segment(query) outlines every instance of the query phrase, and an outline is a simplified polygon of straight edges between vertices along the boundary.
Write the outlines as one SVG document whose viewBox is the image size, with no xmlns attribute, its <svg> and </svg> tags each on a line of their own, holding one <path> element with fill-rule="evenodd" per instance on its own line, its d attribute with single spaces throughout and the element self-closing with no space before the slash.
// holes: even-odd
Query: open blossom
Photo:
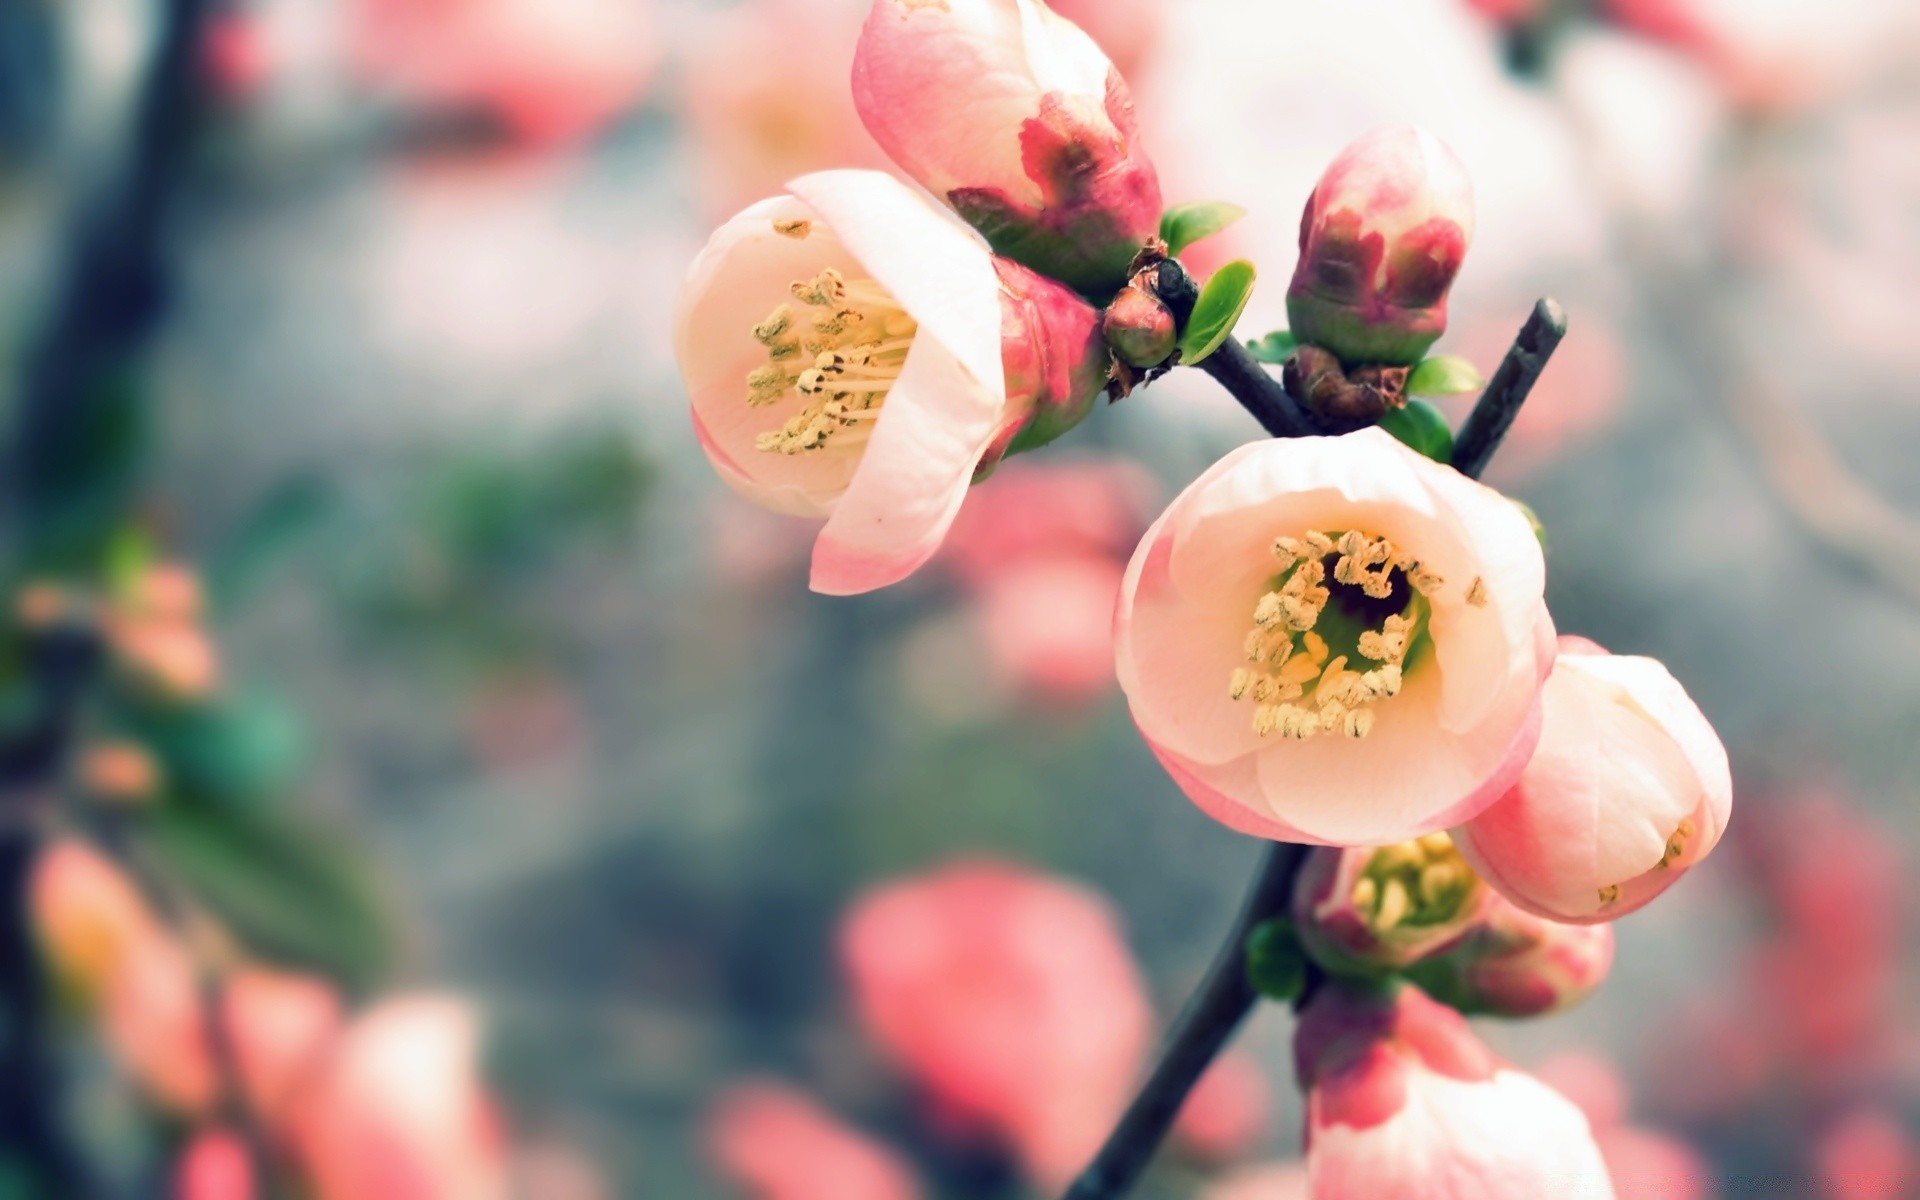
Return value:
<svg viewBox="0 0 1920 1200">
<path fill-rule="evenodd" d="M 471 1010 L 456 1000 L 432 996 L 409 996 L 388 1000 L 359 1016 L 346 1032 L 311 1087 L 303 1093 L 292 1120 L 293 1139 L 316 1200 L 503 1200 L 508 1193 L 505 1148 L 493 1106 L 475 1075 L 480 1025 Z"/>
<path fill-rule="evenodd" d="M 1091 38 L 1040 0 L 875 0 L 856 53 L 853 80 L 855 102 L 868 130 L 905 173 L 951 204 L 1003 254 L 1091 294 L 1117 290 L 1133 257 L 1157 233 L 1162 205 L 1158 177 L 1139 146 L 1133 103 L 1126 83 Z"/>
<path fill-rule="evenodd" d="M 1586 1119 L 1565 1097 L 1495 1058 L 1474 1036 L 1461 1016 L 1408 985 L 1381 992 L 1357 992 L 1335 982 L 1323 987 L 1303 1012 L 1295 1040 L 1296 1070 L 1308 1096 L 1307 1150 L 1313 1200 L 1378 1200 L 1383 1197 L 1421 1197 L 1425 1200 L 1612 1200 L 1614 1192 Z"/>
<path fill-rule="evenodd" d="M 1523 911 L 1496 894 L 1489 894 L 1474 925 L 1456 944 L 1418 964 L 1412 977 L 1435 998 L 1465 1013 L 1521 1017 L 1539 1016 L 1567 1008 L 1588 996 L 1605 977 L 1613 961 L 1615 938 L 1610 924 L 1573 925 L 1556 922 Z"/>
<path fill-rule="evenodd" d="M 966 861 L 877 889 L 854 906 L 841 930 L 842 953 L 861 1020 L 876 1042 L 948 1113 L 995 1135 L 1014 1149 L 1029 1176 L 1047 1187 L 1064 1183 L 1100 1144 L 1124 1101 L 1149 1045 L 1153 1023 L 1145 991 L 1114 916 L 1098 897 L 1076 886 L 997 861 Z"/>
<path fill-rule="evenodd" d="M 873 172 L 836 170 L 795 179 L 788 194 L 754 205 L 719 229 L 691 267 L 679 299 L 675 335 L 678 361 L 692 399 L 694 425 L 711 461 L 729 485 L 778 512 L 828 518 L 816 543 L 811 584 L 817 591 L 846 595 L 897 582 L 935 552 L 974 480 L 1010 451 L 1044 443 L 1083 419 L 1105 382 L 1106 360 L 1095 311 L 1064 288 L 1001 258 L 891 177 Z"/>
<path fill-rule="evenodd" d="M 868 1137 L 842 1124 L 808 1097 L 783 1084 L 759 1081 L 732 1086 L 720 1097 L 708 1119 L 705 1138 L 709 1155 L 721 1173 L 753 1200 L 918 1200 L 924 1193 L 908 1168 L 892 1153 Z"/>
<path fill-rule="evenodd" d="M 183 948 L 163 936 L 140 943 L 120 965 L 108 989 L 105 1018 L 108 1041 L 149 1094 L 173 1110 L 188 1114 L 206 1114 L 218 1101 L 218 1080 L 206 988 Z M 340 1000 L 332 988 L 318 978 L 244 967 L 222 982 L 223 1019 L 247 1102 L 255 1112 L 272 1119 L 281 1115 L 331 1044 L 340 1022 Z"/>
<path fill-rule="evenodd" d="M 1443 142 L 1416 128 L 1392 127 L 1375 130 L 1352 143 L 1335 158 L 1307 201 L 1300 230 L 1300 257 L 1286 298 L 1292 331 L 1300 341 L 1330 351 L 1348 363 L 1410 364 L 1418 361 L 1446 329 L 1448 293 L 1473 233 L 1473 190 L 1464 167 Z"/>
<path fill-rule="evenodd" d="M 1310 854 L 1296 881 L 1292 912 L 1295 927 L 1307 952 L 1324 968 L 1348 972 L 1379 973 L 1403 969 L 1463 937 L 1486 904 L 1487 892 L 1444 833 L 1437 832 L 1379 848 L 1321 849 Z"/>
<path fill-rule="evenodd" d="M 1240 832 L 1276 839 L 1342 845 L 1376 845 L 1419 836 L 1472 817 L 1510 787 L 1537 741 L 1540 685 L 1552 662 L 1552 625 L 1543 601 L 1545 561 L 1527 519 L 1505 498 L 1371 429 L 1337 438 L 1273 439 L 1244 446 L 1220 461 L 1176 499 L 1144 538 L 1129 567 L 1115 624 L 1118 675 L 1144 738 L 1187 795 L 1208 814 Z"/>
<path fill-rule="evenodd" d="M 1661 893 L 1716 846 L 1731 814 L 1732 785 L 1726 752 L 1709 723 L 1666 668 L 1650 658 L 1611 655 L 1584 639 L 1566 638 L 1545 692 L 1545 716 L 1539 748 L 1510 792 L 1454 833 L 1463 853 L 1485 880 L 1527 911 L 1562 921 L 1607 921 L 1633 911 Z"/>
<path fill-rule="evenodd" d="M 161 936 L 153 914 L 125 874 L 86 843 L 64 838 L 47 846 L 35 860 L 29 885 L 31 909 L 40 942 L 61 978 L 90 995 L 101 991 L 134 946 Z"/>
</svg>

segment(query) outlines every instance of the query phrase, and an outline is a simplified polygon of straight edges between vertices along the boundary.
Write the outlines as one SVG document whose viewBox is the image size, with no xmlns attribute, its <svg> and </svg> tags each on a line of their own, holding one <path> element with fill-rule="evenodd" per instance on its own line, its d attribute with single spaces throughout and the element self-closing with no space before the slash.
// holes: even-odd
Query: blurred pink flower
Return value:
<svg viewBox="0 0 1920 1200">
<path fill-rule="evenodd" d="M 1152 1036 L 1153 1022 L 1145 991 L 1113 913 L 1095 893 L 1009 864 L 975 859 L 877 888 L 855 903 L 842 928 L 841 947 L 859 1018 L 876 1042 L 944 1109 L 964 1122 L 982 1127 L 1013 1147 L 1030 1177 L 1047 1188 L 1063 1184 L 1096 1149 L 1126 1100 Z"/>
<path fill-rule="evenodd" d="M 832 595 L 864 591 L 903 579 L 935 553 L 975 479 L 1011 449 L 1049 440 L 1083 418 L 1104 382 L 1106 358 L 1096 311 L 1060 286 L 1000 258 L 898 181 L 876 172 L 835 170 L 793 180 L 790 194 L 758 203 L 719 229 L 690 269 L 677 306 L 675 345 L 700 441 L 720 475 L 739 492 L 779 512 L 828 518 L 815 544 L 812 587 Z"/>
<path fill-rule="evenodd" d="M 1087 557 L 1064 557 L 1010 565 L 979 588 L 974 611 L 996 672 L 1023 694 L 1054 704 L 1077 704 L 1105 694 L 1114 681 L 1110 620 L 1125 569 L 1118 563 Z"/>
<path fill-rule="evenodd" d="M 858 118 L 850 83 L 854 51 L 871 0 L 749 0 L 707 17 L 699 36 L 685 40 L 687 144 L 710 211 L 717 217 L 735 212 L 762 197 L 779 191 L 789 179 L 822 168 L 883 167 L 887 160 Z"/>
<path fill-rule="evenodd" d="M 1307 1153 L 1314 1200 L 1380 1200 L 1384 1197 L 1445 1197 L 1468 1200 L 1612 1200 L 1615 1194 L 1585 1117 L 1570 1102 L 1543 1084 L 1497 1060 L 1470 1032 L 1463 1017 L 1407 985 L 1391 993 L 1359 992 L 1334 984 L 1323 986 L 1306 1008 L 1296 1031 L 1295 1059 L 1302 1086 L 1308 1089 Z"/>
<path fill-rule="evenodd" d="M 1265 1137 L 1274 1115 L 1274 1098 L 1270 1083 L 1255 1061 L 1246 1052 L 1229 1050 L 1210 1066 L 1189 1095 L 1170 1133 L 1178 1146 L 1189 1155 L 1210 1162 L 1229 1162 L 1243 1157 L 1256 1148 Z"/>
<path fill-rule="evenodd" d="M 1409 127 L 1382 127 L 1348 144 L 1327 168 L 1306 203 L 1300 230 L 1300 254 L 1286 298 L 1293 332 L 1299 340 L 1332 352 L 1348 363 L 1416 363 L 1446 328 L 1448 294 L 1471 240 L 1474 226 L 1473 187 L 1463 164 L 1445 144 L 1425 130 Z"/>
<path fill-rule="evenodd" d="M 1679 1138 L 1627 1123 L 1626 1086 L 1614 1065 L 1594 1052 L 1565 1051 L 1538 1065 L 1536 1076 L 1575 1103 L 1586 1114 L 1619 1195 L 1630 1200 L 1712 1200 L 1716 1193 L 1712 1169 L 1697 1150 Z"/>
<path fill-rule="evenodd" d="M 901 170 L 960 212 L 1006 256 L 1089 293 L 1118 288 L 1132 258 L 1158 231 L 1162 205 L 1158 177 L 1140 148 L 1131 95 L 1124 79 L 1087 34 L 1037 0 L 948 0 L 936 5 L 910 0 L 875 0 L 856 51 L 853 74 L 854 102 L 869 131 Z"/>
<path fill-rule="evenodd" d="M 503 1200 L 507 1193 L 505 1150 L 496 1112 L 475 1073 L 480 1027 L 475 1014 L 461 1001 L 441 996 L 417 995 L 390 999 L 356 1017 L 310 1088 L 303 1093 L 293 1118 L 293 1140 L 318 1200 Z"/>
<path fill-rule="evenodd" d="M 1819 1134 L 1814 1151 L 1816 1174 L 1827 1200 L 1909 1200 L 1920 1192 L 1920 1148 L 1901 1121 L 1892 1113 L 1875 1109 L 1860 1109 L 1847 1114 Z"/>
<path fill-rule="evenodd" d="M 223 1127 L 211 1126 L 193 1135 L 176 1164 L 171 1200 L 253 1200 L 257 1193 L 247 1148 L 238 1135 Z"/>
<path fill-rule="evenodd" d="M 979 491 L 956 518 L 942 551 L 943 561 L 968 584 L 981 585 L 1008 566 L 1063 557 L 1089 557 L 1124 562 L 1148 524 L 1157 489 L 1149 473 L 1135 464 L 1108 457 L 1095 461 L 1063 462 L 1016 461 L 995 475 L 993 486 Z"/>
<path fill-rule="evenodd" d="M 1266 439 L 1228 454 L 1177 498 L 1146 535 L 1131 562 L 1115 624 L 1118 675 L 1142 735 L 1187 795 L 1208 814 L 1240 832 L 1286 840 L 1362 846 L 1404 840 L 1471 818 L 1513 784 L 1538 739 L 1540 689 L 1552 660 L 1552 624 L 1543 601 L 1544 561 L 1528 520 L 1507 499 L 1371 429 L 1340 438 Z M 1427 650 L 1403 662 L 1416 641 Z"/>
<path fill-rule="evenodd" d="M 1580 322 L 1573 327 L 1550 362 L 1502 446 L 1495 468 L 1501 478 L 1518 478 L 1533 473 L 1603 430 L 1616 416 L 1624 397 L 1625 378 L 1624 356 L 1616 333 L 1600 314 L 1582 311 Z M 1443 347 L 1470 360 L 1491 377 L 1522 323 L 1522 315 L 1476 321 Z M 1462 418 L 1476 397 L 1468 396 L 1442 406 L 1455 416 Z"/>
<path fill-rule="evenodd" d="M 1538 749 L 1511 791 L 1453 833 L 1461 851 L 1482 877 L 1520 908 L 1557 921 L 1609 921 L 1644 906 L 1713 850 L 1730 818 L 1732 783 L 1726 751 L 1706 718 L 1664 666 L 1650 658 L 1610 655 L 1583 639 L 1566 639 L 1545 692 L 1545 721 Z"/>
<path fill-rule="evenodd" d="M 205 986 L 185 950 L 167 936 L 140 941 L 121 963 L 109 986 L 105 1014 L 106 1038 L 152 1098 L 177 1112 L 193 1115 L 209 1113 L 218 1102 L 218 1074 L 213 1053 Z M 233 972 L 222 984 L 223 1018 L 248 1105 L 270 1123 L 277 1122 L 327 1051 L 340 1025 L 340 1000 L 331 986 L 315 977 L 245 967 Z"/>
<path fill-rule="evenodd" d="M 719 1172 L 742 1190 L 748 1200 L 917 1200 L 924 1193 L 908 1168 L 887 1149 L 837 1120 L 804 1094 L 776 1081 L 755 1081 L 732 1085 L 718 1098 L 707 1119 L 704 1139 L 708 1155 Z"/>
<path fill-rule="evenodd" d="M 1200 1200 L 1311 1200 L 1308 1172 L 1304 1164 L 1290 1162 L 1265 1164 L 1237 1170 L 1209 1183 L 1200 1194 Z"/>
<path fill-rule="evenodd" d="M 100 993 L 135 945 L 160 937 L 155 919 L 130 880 L 116 866 L 81 840 L 65 838 L 50 843 L 35 860 L 29 887 L 33 916 L 40 943 L 62 980 L 91 996 Z"/>
<path fill-rule="evenodd" d="M 589 136 L 634 106 L 650 84 L 661 51 L 648 0 L 354 0 L 348 14 L 354 67 L 375 86 L 428 109 L 457 112 L 476 110 L 495 116 L 514 136 L 535 144 L 564 143 Z"/>
</svg>

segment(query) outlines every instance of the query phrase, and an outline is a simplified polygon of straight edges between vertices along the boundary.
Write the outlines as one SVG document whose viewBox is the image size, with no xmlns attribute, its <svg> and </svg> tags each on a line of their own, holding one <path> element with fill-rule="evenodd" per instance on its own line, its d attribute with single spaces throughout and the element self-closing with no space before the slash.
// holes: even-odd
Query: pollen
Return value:
<svg viewBox="0 0 1920 1200">
<path fill-rule="evenodd" d="M 1280 570 L 1252 606 L 1252 626 L 1242 645 L 1245 666 L 1234 669 L 1227 683 L 1230 699 L 1253 701 L 1252 726 L 1259 736 L 1304 740 L 1327 732 L 1365 739 L 1375 726 L 1378 706 L 1400 694 L 1405 680 L 1405 659 L 1422 629 L 1428 598 L 1445 584 L 1389 539 L 1353 529 L 1335 533 L 1310 530 L 1273 539 L 1270 551 Z M 1344 652 L 1330 648 L 1328 637 L 1334 637 Z"/>
<path fill-rule="evenodd" d="M 751 329 L 752 338 L 763 347 L 767 362 L 748 372 L 746 403 L 753 408 L 796 405 L 777 426 L 755 435 L 755 447 L 763 452 L 796 455 L 835 447 L 858 448 L 867 440 L 917 333 L 917 324 L 878 283 L 868 279 L 848 280 L 840 270 L 828 266 L 809 278 L 791 282 L 788 302 L 780 303 Z M 774 221 L 776 233 L 802 240 L 812 232 L 809 221 Z"/>
<path fill-rule="evenodd" d="M 811 221 L 804 219 L 773 219 L 772 228 L 776 234 L 786 237 L 802 240 L 810 235 L 812 228 Z"/>
</svg>

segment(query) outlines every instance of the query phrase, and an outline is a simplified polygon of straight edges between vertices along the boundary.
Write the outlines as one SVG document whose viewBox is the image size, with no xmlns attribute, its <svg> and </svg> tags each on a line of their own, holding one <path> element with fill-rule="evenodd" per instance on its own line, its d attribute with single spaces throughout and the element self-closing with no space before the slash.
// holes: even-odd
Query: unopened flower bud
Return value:
<svg viewBox="0 0 1920 1200">
<path fill-rule="evenodd" d="M 1486 890 L 1443 832 L 1379 848 L 1323 848 L 1312 851 L 1296 883 L 1293 912 L 1300 940 L 1315 960 L 1330 971 L 1352 974 L 1385 973 L 1401 969 L 1454 943 L 1473 925 L 1485 902 Z"/>
<path fill-rule="evenodd" d="M 1106 386 L 1112 359 L 1100 329 L 1100 314 L 1067 287 L 1007 259 L 995 257 L 993 264 L 1001 285 L 1002 358 L 1009 409 L 1003 431 L 987 449 L 975 471 L 975 480 L 986 477 L 1006 455 L 1048 444 L 1083 421 Z"/>
<path fill-rule="evenodd" d="M 1472 187 L 1463 165 L 1442 142 L 1420 129 L 1401 127 L 1377 129 L 1349 145 L 1331 164 L 1307 202 L 1301 227 L 1300 256 L 1287 296 L 1292 332 L 1301 343 L 1322 347 L 1349 364 L 1409 365 L 1418 361 L 1445 330 L 1448 292 L 1464 257 L 1473 229 Z"/>
<path fill-rule="evenodd" d="M 1611 925 L 1569 925 L 1528 914 L 1498 896 L 1490 894 L 1480 921 L 1449 949 L 1418 964 L 1411 974 L 1433 997 L 1465 1013 L 1517 1017 L 1539 1016 L 1571 1007 L 1589 995 L 1605 977 L 1613 960 L 1614 936 Z"/>
<path fill-rule="evenodd" d="M 1105 336 L 1115 355 L 1130 366 L 1145 369 L 1160 366 L 1172 355 L 1179 338 L 1174 316 L 1156 294 L 1134 283 L 1122 290 L 1107 308 L 1104 320 Z"/>
<path fill-rule="evenodd" d="M 1157 234 L 1162 205 L 1158 176 L 1139 146 L 1133 103 L 1126 83 L 1091 38 L 1040 0 L 875 0 L 856 51 L 852 82 L 856 108 L 877 142 L 904 172 L 945 201 L 985 235 L 996 251 L 1091 295 L 1118 288 L 1134 255 Z"/>
</svg>

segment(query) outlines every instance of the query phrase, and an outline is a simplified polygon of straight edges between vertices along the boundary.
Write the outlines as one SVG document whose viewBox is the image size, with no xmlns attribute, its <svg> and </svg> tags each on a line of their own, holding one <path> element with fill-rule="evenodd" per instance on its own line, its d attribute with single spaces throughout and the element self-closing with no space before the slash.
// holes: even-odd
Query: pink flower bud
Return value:
<svg viewBox="0 0 1920 1200">
<path fill-rule="evenodd" d="M 1497 895 L 1489 895 L 1479 921 L 1453 947 L 1416 965 L 1412 977 L 1435 998 L 1465 1013 L 1520 1017 L 1538 1016 L 1571 1007 L 1589 995 L 1604 979 L 1613 961 L 1614 933 L 1608 924 L 1566 925 L 1527 913 Z"/>
<path fill-rule="evenodd" d="M 1665 667 L 1652 659 L 1610 655 L 1585 641 L 1563 646 L 1545 690 L 1545 715 L 1539 748 L 1512 789 L 1484 812 L 1453 832 L 1462 852 L 1485 880 L 1522 909 L 1559 921 L 1596 922 L 1614 919 L 1646 904 L 1707 855 L 1718 842 L 1730 816 L 1732 785 L 1726 753 L 1710 724 Z"/>
<path fill-rule="evenodd" d="M 1091 38 L 1038 0 L 875 0 L 856 53 L 853 82 L 856 107 L 876 141 L 908 175 L 951 204 L 1003 254 L 1091 295 L 1119 288 L 1134 255 L 1157 234 L 1162 205 L 1158 177 L 1138 145 L 1134 107 L 1126 83 Z"/>
<path fill-rule="evenodd" d="M 1612 1200 L 1615 1194 L 1586 1118 L 1565 1097 L 1497 1059 L 1476 1039 L 1461 1016 L 1408 985 L 1367 993 L 1333 982 L 1321 988 L 1304 1012 L 1295 1036 L 1295 1068 L 1308 1095 L 1307 1150 L 1313 1200 L 1380 1200 L 1385 1197 L 1442 1197 L 1484 1200 Z"/>
<path fill-rule="evenodd" d="M 869 590 L 904 578 L 934 554 L 973 482 L 1006 454 L 1048 441 L 1086 416 L 1105 381 L 1108 359 L 1095 310 L 1058 284 L 992 255 L 976 237 L 888 175 L 836 170 L 793 180 L 790 194 L 757 203 L 719 229 L 690 268 L 676 308 L 676 355 L 690 395 L 696 432 L 716 470 L 736 490 L 778 512 L 828 519 L 815 544 L 812 587 L 836 595 Z"/>
<path fill-rule="evenodd" d="M 1111 909 L 1092 892 L 1009 864 L 973 860 L 879 888 L 857 903 L 842 925 L 841 947 L 858 1014 L 873 1039 L 950 1115 L 991 1132 L 1012 1147 L 1029 1177 L 1048 1188 L 1063 1186 L 1100 1144 L 1127 1098 L 1148 1048 L 1154 1026 L 1144 987 Z"/>
<path fill-rule="evenodd" d="M 918 1200 L 924 1193 L 910 1170 L 894 1154 L 865 1135 L 846 1126 L 805 1095 L 780 1083 L 758 1081 L 733 1085 L 721 1097 L 706 1123 L 707 1152 L 717 1168 L 751 1200 Z"/>
<path fill-rule="evenodd" d="M 1311 957 L 1328 969 L 1348 973 L 1383 973 L 1403 969 L 1458 940 L 1474 923 L 1489 894 L 1444 833 L 1437 833 L 1379 848 L 1323 849 L 1311 853 L 1296 882 L 1292 915 L 1300 938 Z"/>
<path fill-rule="evenodd" d="M 219 1127 L 213 1127 L 196 1134 L 188 1144 L 175 1167 L 173 1200 L 252 1200 L 257 1195 L 252 1167 L 245 1144 L 232 1131 Z"/>
<path fill-rule="evenodd" d="M 1474 231 L 1472 185 L 1462 164 L 1441 141 L 1420 129 L 1400 127 L 1377 129 L 1344 148 L 1324 174 L 1307 202 L 1300 231 L 1300 256 L 1287 296 L 1292 331 L 1299 341 L 1331 351 L 1350 364 L 1412 364 L 1419 360 L 1446 329 L 1448 293 Z"/>
<path fill-rule="evenodd" d="M 1380 845 L 1459 824 L 1510 788 L 1537 742 L 1541 683 L 1552 662 L 1553 632 L 1543 600 L 1544 562 L 1532 528 L 1513 503 L 1373 429 L 1340 437 L 1263 440 L 1230 453 L 1175 499 L 1134 552 L 1115 619 L 1116 670 L 1140 732 L 1187 796 L 1217 821 L 1254 836 L 1331 845 Z"/>
<path fill-rule="evenodd" d="M 1104 318 L 1104 334 L 1118 358 L 1136 368 L 1152 368 L 1164 363 L 1172 354 L 1178 341 L 1178 330 L 1172 313 L 1158 297 L 1148 290 L 1136 285 L 1130 285 L 1118 293 L 1107 309 Z"/>
</svg>

